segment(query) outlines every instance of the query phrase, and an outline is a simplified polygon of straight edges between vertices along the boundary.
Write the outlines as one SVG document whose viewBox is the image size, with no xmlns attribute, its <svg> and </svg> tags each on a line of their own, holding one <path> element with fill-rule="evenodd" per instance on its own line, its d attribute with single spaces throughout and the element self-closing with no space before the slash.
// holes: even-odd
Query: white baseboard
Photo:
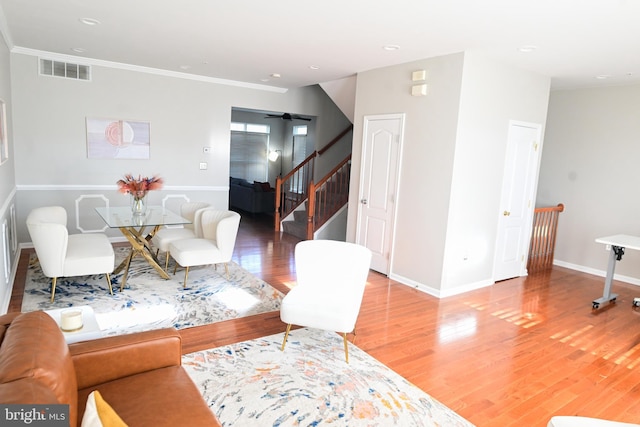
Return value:
<svg viewBox="0 0 640 427">
<path fill-rule="evenodd" d="M 554 260 L 553 264 L 562 267 L 601 277 L 606 277 L 606 270 L 601 270 L 595 269 L 588 267 L 570 263 L 559 260 Z M 640 286 L 640 279 L 632 277 L 622 275 L 618 274 L 614 274 L 614 280 L 630 284 L 637 286 Z"/>
<path fill-rule="evenodd" d="M 468 284 L 450 289 L 442 290 L 434 288 L 399 275 L 392 273 L 390 273 L 389 278 L 403 285 L 411 287 L 440 299 L 464 293 L 493 285 L 495 282 L 491 280 L 486 280 Z"/>
</svg>

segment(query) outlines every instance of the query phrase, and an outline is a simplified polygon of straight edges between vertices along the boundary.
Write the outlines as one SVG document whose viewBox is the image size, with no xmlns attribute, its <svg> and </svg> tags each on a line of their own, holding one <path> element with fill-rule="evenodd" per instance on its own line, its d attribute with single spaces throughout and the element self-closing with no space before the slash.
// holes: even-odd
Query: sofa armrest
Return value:
<svg viewBox="0 0 640 427">
<path fill-rule="evenodd" d="M 120 378 L 161 368 L 181 365 L 181 337 L 175 328 L 163 329 L 103 338 L 95 340 L 70 344 L 69 348 L 74 365 L 79 389 L 90 387 Z"/>
</svg>

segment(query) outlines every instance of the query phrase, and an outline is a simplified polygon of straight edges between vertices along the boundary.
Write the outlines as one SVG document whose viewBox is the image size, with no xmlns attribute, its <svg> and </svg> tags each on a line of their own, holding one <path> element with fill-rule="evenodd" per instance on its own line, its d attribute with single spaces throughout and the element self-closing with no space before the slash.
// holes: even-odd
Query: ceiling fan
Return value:
<svg viewBox="0 0 640 427">
<path fill-rule="evenodd" d="M 311 121 L 311 119 L 306 117 L 303 117 L 298 115 L 287 113 L 285 113 L 281 115 L 273 114 L 266 114 L 268 115 L 264 118 L 280 118 L 283 120 L 290 120 L 288 121 L 295 120 L 300 120 Z"/>
</svg>

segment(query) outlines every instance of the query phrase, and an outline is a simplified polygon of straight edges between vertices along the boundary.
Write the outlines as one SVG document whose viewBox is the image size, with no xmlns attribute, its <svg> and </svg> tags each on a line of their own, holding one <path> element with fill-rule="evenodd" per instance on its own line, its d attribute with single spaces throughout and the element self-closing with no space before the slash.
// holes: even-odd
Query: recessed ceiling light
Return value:
<svg viewBox="0 0 640 427">
<path fill-rule="evenodd" d="M 262 79 L 259 80 L 263 82 L 267 82 L 271 79 L 266 78 L 262 78 Z"/>
<path fill-rule="evenodd" d="M 189 65 L 181 65 L 179 68 L 183 70 L 187 70 L 191 68 L 191 66 Z"/>
<path fill-rule="evenodd" d="M 272 73 L 270 76 L 273 78 L 279 78 L 282 76 L 278 73 Z"/>
<path fill-rule="evenodd" d="M 391 51 L 399 50 L 400 48 L 400 46 L 396 45 L 384 45 L 383 48 L 384 50 Z"/>
<path fill-rule="evenodd" d="M 321 68 L 320 67 L 316 65 L 310 65 L 309 68 L 313 70 L 317 70 Z"/>
<path fill-rule="evenodd" d="M 79 47 L 74 47 L 76 48 L 71 48 L 72 51 L 78 53 L 83 53 L 87 50 L 86 49 Z"/>
<path fill-rule="evenodd" d="M 534 51 L 537 50 L 538 47 L 533 45 L 526 45 L 518 48 L 519 51 L 523 53 L 529 53 Z"/>
<path fill-rule="evenodd" d="M 602 74 L 601 75 L 597 75 L 595 78 L 600 80 L 604 80 L 609 78 L 611 77 L 610 75 Z"/>
<path fill-rule="evenodd" d="M 96 19 L 90 18 L 80 18 L 79 21 L 84 24 L 87 25 L 92 26 L 99 25 L 100 23 L 100 21 Z"/>
</svg>

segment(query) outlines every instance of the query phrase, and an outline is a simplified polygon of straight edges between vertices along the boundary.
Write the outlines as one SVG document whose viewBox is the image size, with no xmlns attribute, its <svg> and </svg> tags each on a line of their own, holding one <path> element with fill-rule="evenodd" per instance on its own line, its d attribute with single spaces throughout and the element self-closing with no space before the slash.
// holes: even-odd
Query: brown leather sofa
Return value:
<svg viewBox="0 0 640 427">
<path fill-rule="evenodd" d="M 94 390 L 98 390 L 104 399 L 129 426 L 221 426 L 181 364 L 181 337 L 175 329 L 165 329 L 105 338 L 68 345 L 54 320 L 44 312 L 0 315 L 0 403 L 45 404 L 60 403 L 69 405 L 70 427 L 79 426 L 82 420 L 88 395 Z"/>
</svg>

